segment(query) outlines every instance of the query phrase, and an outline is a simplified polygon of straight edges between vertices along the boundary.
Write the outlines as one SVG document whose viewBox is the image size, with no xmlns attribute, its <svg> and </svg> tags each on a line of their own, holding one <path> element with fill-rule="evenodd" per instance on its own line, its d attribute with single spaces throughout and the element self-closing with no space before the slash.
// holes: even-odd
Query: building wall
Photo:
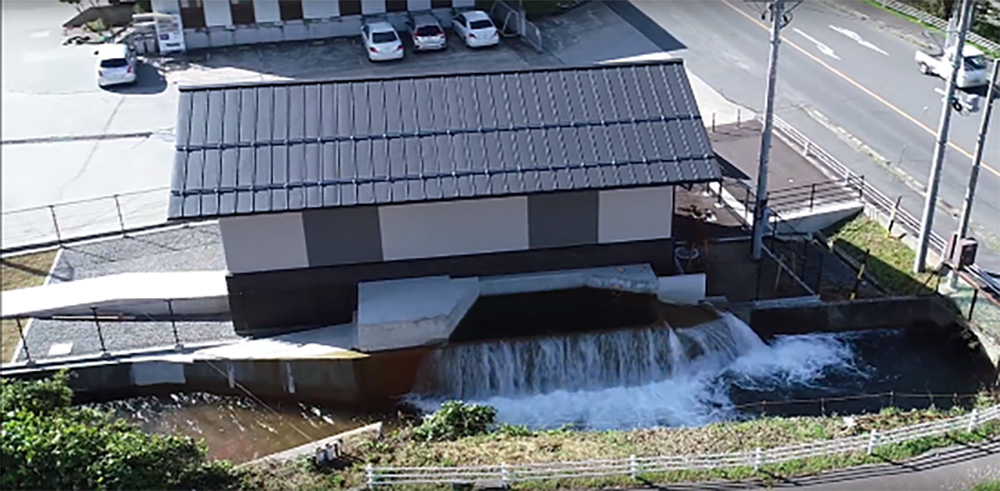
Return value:
<svg viewBox="0 0 1000 491">
<path fill-rule="evenodd" d="M 605 191 L 576 191 L 526 196 L 365 207 L 340 208 L 222 218 L 221 223 L 229 272 L 240 273 L 308 267 L 382 262 L 565 247 L 671 238 L 673 190 L 667 186 L 662 187 Z"/>
<path fill-rule="evenodd" d="M 230 2 L 222 0 L 205 0 L 203 6 L 206 26 L 210 27 L 217 26 L 229 26 L 233 25 Z"/>
<path fill-rule="evenodd" d="M 328 0 L 302 0 L 303 17 L 307 19 L 317 19 L 337 17 L 340 15 L 339 2 Z"/>
<path fill-rule="evenodd" d="M 279 4 L 279 0 L 254 0 L 253 3 L 254 13 L 256 22 L 261 23 L 266 23 L 281 22 L 281 17 Z M 305 7 L 305 3 L 303 3 L 303 8 Z"/>
</svg>

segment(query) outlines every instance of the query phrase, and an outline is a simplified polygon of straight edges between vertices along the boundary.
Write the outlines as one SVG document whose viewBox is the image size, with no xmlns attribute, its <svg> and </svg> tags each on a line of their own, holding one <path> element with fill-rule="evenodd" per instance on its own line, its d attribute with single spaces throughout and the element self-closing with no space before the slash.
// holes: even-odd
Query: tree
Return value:
<svg viewBox="0 0 1000 491">
<path fill-rule="evenodd" d="M 109 413 L 71 405 L 72 394 L 66 373 L 62 372 L 49 380 L 35 381 L 2 380 L 2 439 L 0 451 L 0 489 L 185 489 L 206 488 L 217 489 L 238 487 L 239 478 L 228 462 L 207 462 L 205 446 L 188 437 L 146 434 L 133 424 L 112 417 Z"/>
</svg>

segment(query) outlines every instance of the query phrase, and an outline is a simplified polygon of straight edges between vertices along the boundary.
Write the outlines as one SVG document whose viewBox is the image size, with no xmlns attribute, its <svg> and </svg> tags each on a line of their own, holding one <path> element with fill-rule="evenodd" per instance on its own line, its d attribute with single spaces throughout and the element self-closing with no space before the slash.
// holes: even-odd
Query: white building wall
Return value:
<svg viewBox="0 0 1000 491">
<path fill-rule="evenodd" d="M 470 200 L 436 203 L 413 204 L 381 207 L 379 211 L 382 246 L 384 260 L 395 260 L 520 250 L 529 248 L 527 202 L 527 197 Z"/>
<path fill-rule="evenodd" d="M 458 8 L 475 7 L 475 0 L 453 0 L 453 8 Z"/>
<path fill-rule="evenodd" d="M 270 22 L 277 22 L 281 21 L 279 2 L 279 0 L 254 0 L 253 5 L 255 17 L 255 21 L 259 23 Z"/>
<path fill-rule="evenodd" d="M 309 267 L 302 216 L 299 212 L 282 213 L 221 218 L 219 222 L 228 270 L 233 273 L 239 273 Z"/>
<path fill-rule="evenodd" d="M 384 13 L 386 12 L 386 4 L 385 0 L 361 0 L 362 15 L 368 15 Z"/>
<path fill-rule="evenodd" d="M 303 17 L 307 19 L 320 19 L 340 16 L 339 5 L 339 1 L 333 0 L 302 0 Z"/>
<path fill-rule="evenodd" d="M 607 243 L 668 238 L 672 237 L 673 197 L 673 188 L 669 186 L 599 191 L 598 236 L 599 243 Z"/>
<path fill-rule="evenodd" d="M 203 4 L 206 26 L 210 27 L 215 26 L 228 26 L 233 25 L 229 0 L 205 0 Z"/>
<path fill-rule="evenodd" d="M 407 10 L 412 11 L 431 10 L 431 0 L 407 0 Z"/>
<path fill-rule="evenodd" d="M 180 14 L 180 7 L 179 0 L 152 0 L 150 5 L 153 12 L 160 13 L 167 13 Z"/>
</svg>

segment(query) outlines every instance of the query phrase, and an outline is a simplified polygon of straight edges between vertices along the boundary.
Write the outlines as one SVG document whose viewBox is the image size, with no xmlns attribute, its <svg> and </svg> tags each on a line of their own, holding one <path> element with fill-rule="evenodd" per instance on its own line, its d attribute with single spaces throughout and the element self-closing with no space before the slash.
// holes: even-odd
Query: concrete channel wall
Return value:
<svg viewBox="0 0 1000 491">
<path fill-rule="evenodd" d="M 937 299 L 929 296 L 882 298 L 788 306 L 771 306 L 754 308 L 750 314 L 750 324 L 755 332 L 764 339 L 777 335 L 791 335 L 818 332 L 833 332 L 888 328 L 896 328 L 928 323 L 942 327 L 953 324 L 957 321 L 955 314 Z"/>
</svg>

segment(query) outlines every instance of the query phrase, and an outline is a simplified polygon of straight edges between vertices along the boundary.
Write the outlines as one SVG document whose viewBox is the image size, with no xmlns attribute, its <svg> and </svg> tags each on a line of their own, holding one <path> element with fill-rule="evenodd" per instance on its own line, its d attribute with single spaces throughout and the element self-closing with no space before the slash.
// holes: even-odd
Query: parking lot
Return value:
<svg viewBox="0 0 1000 491">
<path fill-rule="evenodd" d="M 4 248 L 37 240 L 43 235 L 55 236 L 48 209 L 9 215 L 9 211 L 152 189 L 157 190 L 120 200 L 124 220 L 130 228 L 161 222 L 166 216 L 166 188 L 169 184 L 178 86 L 271 80 L 410 75 L 449 71 L 491 70 L 560 64 L 577 65 L 662 52 L 657 46 L 601 2 L 588 3 L 569 12 L 539 22 L 546 51 L 540 52 L 514 38 L 504 38 L 498 47 L 469 49 L 449 30 L 446 51 L 414 53 L 405 35 L 406 53 L 404 60 L 375 63 L 368 61 L 360 36 L 309 42 L 254 45 L 196 51 L 172 58 L 152 58 L 139 64 L 137 84 L 128 87 L 101 89 L 96 86 L 93 46 L 62 46 L 61 23 L 74 15 L 73 8 L 57 2 L 3 1 L 3 61 L 2 194 Z M 80 234 L 118 227 L 119 221 L 113 201 L 56 207 L 61 230 Z"/>
</svg>

